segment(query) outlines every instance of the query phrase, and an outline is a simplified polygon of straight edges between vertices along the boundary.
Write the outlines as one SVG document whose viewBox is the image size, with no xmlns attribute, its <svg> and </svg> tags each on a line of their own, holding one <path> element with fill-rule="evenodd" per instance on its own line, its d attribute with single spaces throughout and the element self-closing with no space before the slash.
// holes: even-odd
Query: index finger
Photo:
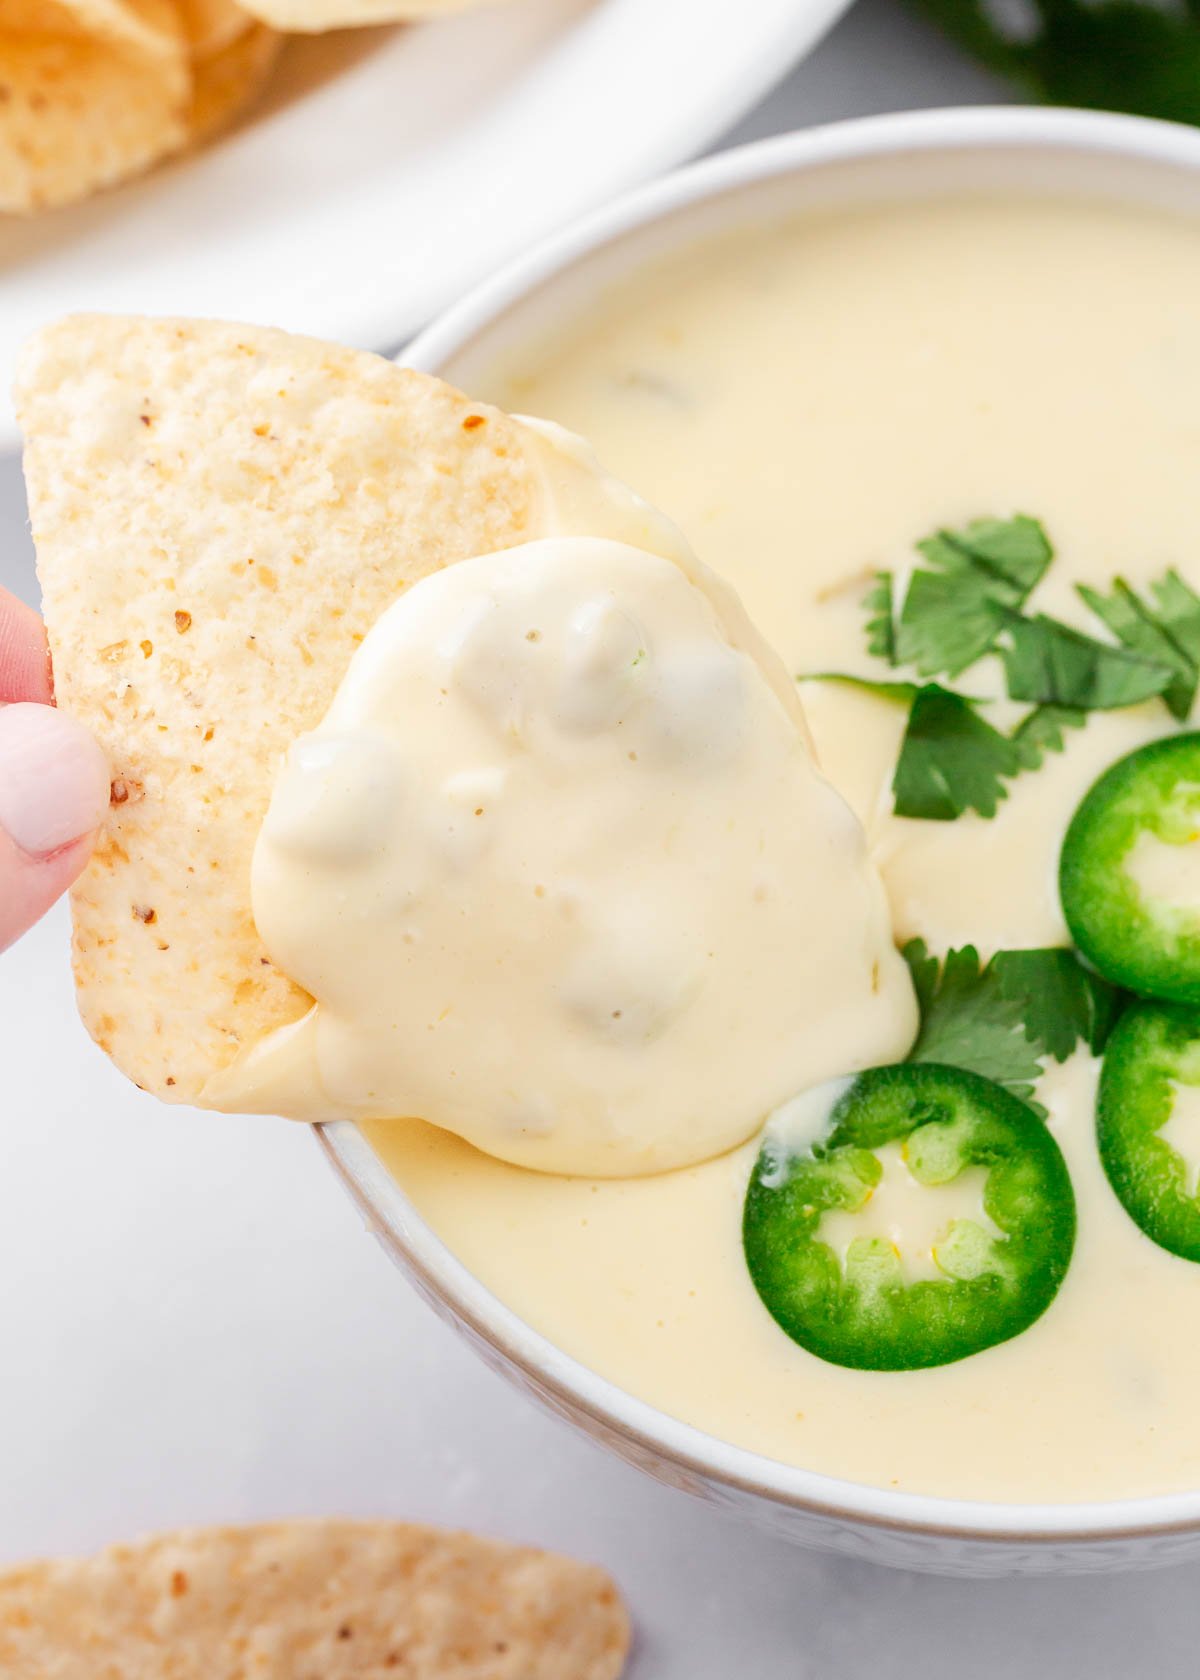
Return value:
<svg viewBox="0 0 1200 1680">
<path fill-rule="evenodd" d="M 0 588 L 0 704 L 19 701 L 51 703 L 53 694 L 49 656 L 42 622 L 38 614 L 6 590 Z"/>
</svg>

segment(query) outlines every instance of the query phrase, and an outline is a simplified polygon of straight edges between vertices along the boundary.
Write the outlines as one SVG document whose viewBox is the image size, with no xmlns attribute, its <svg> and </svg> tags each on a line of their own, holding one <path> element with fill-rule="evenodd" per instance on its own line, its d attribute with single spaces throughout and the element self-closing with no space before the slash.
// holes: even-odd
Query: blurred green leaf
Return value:
<svg viewBox="0 0 1200 1680">
<path fill-rule="evenodd" d="M 1035 98 L 1055 104 L 1093 107 L 1200 124 L 1200 0 L 1172 4 L 1169 0 L 911 0 L 912 4 L 993 69 L 1024 86 Z"/>
</svg>

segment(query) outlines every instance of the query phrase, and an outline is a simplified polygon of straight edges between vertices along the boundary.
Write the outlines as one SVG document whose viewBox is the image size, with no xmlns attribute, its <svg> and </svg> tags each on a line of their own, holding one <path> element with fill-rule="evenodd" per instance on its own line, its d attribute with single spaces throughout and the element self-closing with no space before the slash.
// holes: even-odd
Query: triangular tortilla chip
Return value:
<svg viewBox="0 0 1200 1680">
<path fill-rule="evenodd" d="M 267 330 L 222 324 L 78 317 L 42 332 L 23 356 L 17 392 L 32 520 L 59 701 L 93 729 L 109 753 L 115 779 L 110 823 L 73 898 L 80 1012 L 92 1033 L 132 1079 L 169 1100 L 202 1100 L 205 1081 L 266 1032 L 301 1015 L 311 1000 L 268 962 L 250 914 L 250 859 L 277 767 L 288 744 L 322 717 L 357 645 L 386 606 L 412 581 L 453 561 L 542 535 L 543 499 L 527 430 L 435 380 L 374 357 Z"/>
<path fill-rule="evenodd" d="M 42 5 L 46 30 L 5 29 L 0 9 L 0 211 L 25 213 L 70 203 L 139 173 L 186 143 L 191 77 L 180 33 L 173 53 L 163 39 L 147 29 L 147 42 L 78 33 L 69 7 Z"/>
<path fill-rule="evenodd" d="M 0 1672 L 10 1680 L 256 1680 L 561 1680 L 618 1680 L 628 1650 L 628 1622 L 614 1586 L 603 1571 L 550 1554 L 422 1527 L 377 1522 L 317 1521 L 178 1532 L 130 1546 L 114 1546 L 93 1558 L 37 1564 L 0 1575 Z"/>
</svg>

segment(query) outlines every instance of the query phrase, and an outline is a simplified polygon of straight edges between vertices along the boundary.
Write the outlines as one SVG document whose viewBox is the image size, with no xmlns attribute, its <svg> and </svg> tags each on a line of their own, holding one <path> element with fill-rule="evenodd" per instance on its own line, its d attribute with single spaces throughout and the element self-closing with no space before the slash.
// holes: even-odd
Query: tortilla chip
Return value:
<svg viewBox="0 0 1200 1680">
<path fill-rule="evenodd" d="M 37 1564 L 0 1574 L 0 1671 L 11 1680 L 276 1680 L 554 1680 L 618 1680 L 630 1642 L 627 1618 L 611 1580 L 599 1569 L 545 1553 L 428 1528 L 377 1522 L 314 1521 L 176 1532 L 134 1545 L 112 1547 L 93 1558 Z"/>
<path fill-rule="evenodd" d="M 191 78 L 183 50 L 173 57 L 94 35 L 0 31 L 0 211 L 25 212 L 70 203 L 143 171 L 186 143 Z"/>
<path fill-rule="evenodd" d="M 469 9 L 487 0 L 248 0 L 247 9 L 266 22 L 281 30 L 298 33 L 314 33 L 345 27 L 362 27 L 424 18 Z"/>
<path fill-rule="evenodd" d="M 196 60 L 194 67 L 194 86 L 190 120 L 191 139 L 195 144 L 207 140 L 229 125 L 261 90 L 277 58 L 283 38 L 266 25 L 254 24 L 217 52 Z"/>
<path fill-rule="evenodd" d="M 0 32 L 64 35 L 122 43 L 146 53 L 177 60 L 184 56 L 188 39 L 179 12 L 171 0 L 0 0 Z"/>
<path fill-rule="evenodd" d="M 179 0 L 178 12 L 193 58 L 205 59 L 223 51 L 251 28 L 255 20 L 236 0 Z"/>
<path fill-rule="evenodd" d="M 91 864 L 73 894 L 76 980 L 86 1026 L 131 1078 L 169 1101 L 202 1101 L 205 1081 L 246 1046 L 304 1013 L 311 999 L 270 964 L 251 918 L 250 861 L 277 767 L 290 742 L 322 718 L 357 646 L 382 611 L 411 582 L 456 560 L 537 537 L 544 507 L 529 433 L 496 410 L 472 402 L 438 381 L 371 356 L 268 330 L 215 323 L 77 317 L 43 331 L 25 351 L 16 389 L 34 534 L 59 700 L 95 731 L 111 757 L 115 806 Z"/>
</svg>

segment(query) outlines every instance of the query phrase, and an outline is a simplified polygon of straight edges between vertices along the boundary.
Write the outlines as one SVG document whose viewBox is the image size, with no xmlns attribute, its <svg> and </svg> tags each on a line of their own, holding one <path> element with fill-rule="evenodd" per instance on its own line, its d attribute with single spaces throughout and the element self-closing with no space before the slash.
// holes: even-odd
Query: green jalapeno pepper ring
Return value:
<svg viewBox="0 0 1200 1680">
<path fill-rule="evenodd" d="M 1168 844 L 1185 844 L 1200 835 L 1200 733 L 1190 732 L 1158 740 L 1126 756 L 1105 772 L 1087 793 L 1069 825 L 1060 857 L 1059 884 L 1064 914 L 1078 949 L 1103 975 L 1141 994 L 1187 1003 L 1200 1003 L 1200 916 L 1146 897 L 1124 865 L 1141 835 L 1149 833 Z"/>
<path fill-rule="evenodd" d="M 936 1064 L 906 1064 L 872 1069 L 832 1088 L 829 1126 L 823 1138 L 797 1154 L 768 1130 L 747 1191 L 743 1222 L 743 1251 L 762 1302 L 788 1336 L 817 1356 L 841 1366 L 882 1371 L 924 1368 L 956 1361 L 1020 1334 L 1048 1308 L 1067 1271 L 1075 1236 L 1075 1202 L 1066 1164 L 1052 1135 L 1024 1103 L 977 1074 Z M 948 1183 L 971 1165 L 987 1168 L 982 1205 L 999 1238 L 974 1221 L 955 1221 L 935 1255 L 944 1278 L 906 1281 L 896 1251 L 882 1239 L 857 1239 L 842 1260 L 818 1233 L 825 1212 L 863 1207 L 882 1172 L 874 1151 L 893 1141 L 902 1143 L 912 1176 L 929 1185 Z"/>
<path fill-rule="evenodd" d="M 1159 1134 L 1175 1108 L 1174 1082 L 1200 1086 L 1200 1010 L 1175 1004 L 1146 1003 L 1130 1007 L 1114 1031 L 1105 1055 L 1097 1105 L 1097 1134 L 1101 1160 L 1109 1182 L 1129 1216 L 1154 1243 L 1185 1260 L 1200 1261 L 1200 1199 L 1188 1161 Z"/>
</svg>

